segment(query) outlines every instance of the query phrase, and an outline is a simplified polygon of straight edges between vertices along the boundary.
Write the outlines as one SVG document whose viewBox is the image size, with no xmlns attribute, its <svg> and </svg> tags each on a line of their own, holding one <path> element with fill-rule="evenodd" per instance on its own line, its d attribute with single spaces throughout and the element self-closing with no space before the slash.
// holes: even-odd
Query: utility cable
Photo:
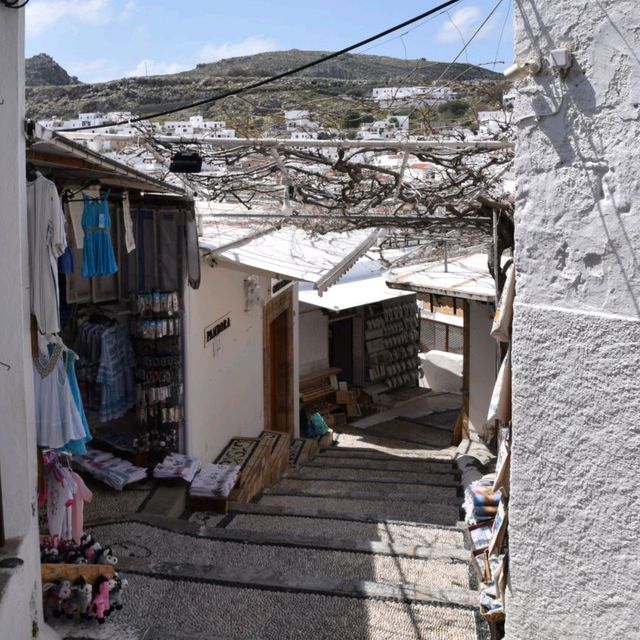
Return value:
<svg viewBox="0 0 640 640">
<path fill-rule="evenodd" d="M 217 95 L 174 108 L 148 115 L 97 126 L 89 126 L 62 129 L 58 130 L 63 132 L 101 129 L 130 124 L 144 120 L 148 120 L 169 115 L 189 109 L 208 104 L 252 90 L 296 74 L 350 52 L 412 24 L 457 3 L 462 0 L 448 0 L 436 7 L 381 32 L 340 50 L 326 55 L 310 62 L 284 72 L 244 86 L 221 93 Z"/>
<path fill-rule="evenodd" d="M 24 7 L 28 4 L 29 0 L 23 0 L 21 3 L 20 0 L 0 0 L 1 4 L 10 9 L 19 9 Z"/>
</svg>

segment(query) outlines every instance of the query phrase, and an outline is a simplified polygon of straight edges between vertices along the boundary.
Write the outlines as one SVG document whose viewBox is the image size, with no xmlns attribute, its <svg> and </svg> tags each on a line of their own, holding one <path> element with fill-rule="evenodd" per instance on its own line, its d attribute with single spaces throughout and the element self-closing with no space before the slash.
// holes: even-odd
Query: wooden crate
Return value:
<svg viewBox="0 0 640 640">
<path fill-rule="evenodd" d="M 92 583 L 101 576 L 112 578 L 114 571 L 114 566 L 106 564 L 76 564 L 54 563 L 43 563 L 41 566 L 41 573 L 42 583 L 53 582 L 62 578 L 67 578 L 73 583 L 78 577 L 83 576 L 87 582 Z"/>
<path fill-rule="evenodd" d="M 255 441 L 257 444 L 252 450 L 249 456 L 242 465 L 238 481 L 235 487 L 230 494 L 229 499 L 235 501 L 246 503 L 250 502 L 252 498 L 262 491 L 265 485 L 265 474 L 269 463 L 270 449 L 271 445 L 268 439 L 256 438 L 235 438 L 230 442 L 237 441 Z M 219 458 L 216 462 L 220 462 Z"/>
<path fill-rule="evenodd" d="M 226 515 L 228 511 L 228 504 L 229 498 L 220 496 L 194 496 L 187 494 L 186 507 L 187 511 L 192 512 L 200 511 L 216 513 Z"/>
<path fill-rule="evenodd" d="M 341 374 L 341 369 L 337 368 L 332 368 L 323 370 L 299 379 L 299 391 L 303 405 L 320 399 L 328 395 L 333 394 L 338 387 L 337 375 Z"/>
<path fill-rule="evenodd" d="M 290 440 L 289 435 L 282 432 L 268 431 L 263 431 L 260 435 L 260 437 L 268 440 L 270 445 L 268 453 L 268 461 L 266 466 L 265 479 L 265 487 L 272 487 L 282 476 L 287 470 L 289 463 L 289 444 Z"/>
</svg>

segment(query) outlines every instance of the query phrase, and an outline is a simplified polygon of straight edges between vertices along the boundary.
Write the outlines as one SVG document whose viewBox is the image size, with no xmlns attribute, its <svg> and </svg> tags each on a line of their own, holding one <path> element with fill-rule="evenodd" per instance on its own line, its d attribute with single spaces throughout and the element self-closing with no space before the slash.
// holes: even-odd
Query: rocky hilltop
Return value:
<svg viewBox="0 0 640 640">
<path fill-rule="evenodd" d="M 325 54 L 325 52 L 290 50 L 237 57 L 206 64 L 200 64 L 193 70 L 171 75 L 129 78 L 102 83 L 79 84 L 76 78 L 71 77 L 48 56 L 43 56 L 51 61 L 64 76 L 30 72 L 26 94 L 28 116 L 36 119 L 53 116 L 71 118 L 82 112 L 130 111 L 141 115 L 199 100 L 258 79 L 274 75 L 309 62 Z M 354 100 L 370 95 L 373 86 L 423 84 L 442 79 L 454 84 L 466 84 L 473 91 L 476 87 L 497 85 L 501 75 L 473 65 L 455 64 L 448 68 L 446 63 L 357 54 L 348 54 L 251 93 L 251 116 L 269 116 L 284 109 L 307 108 L 310 100 L 316 102 L 324 100 L 323 109 L 339 112 L 345 108 L 344 95 Z M 204 116 L 230 119 L 230 100 L 198 109 Z M 246 102 L 237 101 L 233 106 L 233 116 L 238 117 L 249 110 Z M 28 59 L 28 67 L 32 68 L 43 55 Z M 68 83 L 53 80 L 68 78 Z M 176 117 L 186 117 L 188 111 Z"/>
<path fill-rule="evenodd" d="M 46 54 L 42 53 L 26 59 L 25 64 L 25 82 L 27 87 L 34 87 L 54 85 L 55 86 L 65 86 L 79 83 L 78 77 L 70 76 L 53 58 Z"/>
</svg>

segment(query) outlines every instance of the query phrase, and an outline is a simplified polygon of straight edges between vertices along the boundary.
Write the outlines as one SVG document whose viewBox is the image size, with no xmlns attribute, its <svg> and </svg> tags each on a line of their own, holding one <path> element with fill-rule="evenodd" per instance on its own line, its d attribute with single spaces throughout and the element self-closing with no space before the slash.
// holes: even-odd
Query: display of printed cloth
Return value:
<svg viewBox="0 0 640 640">
<path fill-rule="evenodd" d="M 82 275 L 86 278 L 110 275 L 117 272 L 118 268 L 115 257 L 111 235 L 111 221 L 108 204 L 109 191 L 98 198 L 92 198 L 83 192 L 84 205 L 82 219 L 82 226 L 84 233 Z"/>
<path fill-rule="evenodd" d="M 29 284 L 31 313 L 35 316 L 38 328 L 41 333 L 57 333 L 61 330 L 60 323 L 58 271 L 57 259 L 64 254 L 67 247 L 64 214 L 55 184 L 38 173 L 35 180 L 27 184 L 27 210 L 29 257 Z"/>
<path fill-rule="evenodd" d="M 229 495 L 237 480 L 240 470 L 240 465 L 218 464 L 211 463 L 202 469 L 195 477 L 190 488 L 190 494 L 196 496 L 214 496 L 225 497 Z"/>
<path fill-rule="evenodd" d="M 108 485 L 117 490 L 121 490 L 128 484 L 142 480 L 147 477 L 147 472 L 146 468 L 136 466 L 129 462 L 114 456 L 106 452 L 89 449 L 85 455 L 72 458 L 72 464 L 79 470 L 89 474 Z"/>
<path fill-rule="evenodd" d="M 165 459 L 154 468 L 153 475 L 156 478 L 181 478 L 189 482 L 193 480 L 195 475 L 200 468 L 200 461 L 195 457 L 185 455 L 176 453 L 171 453 L 165 457 Z"/>
<path fill-rule="evenodd" d="M 117 325 L 103 332 L 100 364 L 95 381 L 101 385 L 101 400 L 99 415 L 101 421 L 109 421 L 120 417 L 135 404 L 135 393 L 134 374 L 135 358 L 128 335 L 121 326 Z"/>
<path fill-rule="evenodd" d="M 80 325 L 74 347 L 80 358 L 78 366 L 78 378 L 85 406 L 91 410 L 98 412 L 101 421 L 108 421 L 120 417 L 135 404 L 135 389 L 134 374 L 135 358 L 129 336 L 125 329 L 116 322 L 103 318 L 96 318 Z"/>
</svg>

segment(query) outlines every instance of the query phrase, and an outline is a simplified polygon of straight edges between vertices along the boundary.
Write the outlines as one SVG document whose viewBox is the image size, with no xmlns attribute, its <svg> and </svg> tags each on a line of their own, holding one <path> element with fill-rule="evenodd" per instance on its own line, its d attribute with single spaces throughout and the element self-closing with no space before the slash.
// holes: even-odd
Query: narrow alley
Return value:
<svg viewBox="0 0 640 640">
<path fill-rule="evenodd" d="M 449 441 L 453 411 L 440 411 L 423 417 L 395 418 L 363 430 L 342 426 L 333 446 L 321 448 L 312 460 L 290 470 L 281 480 L 250 504 L 232 503 L 228 514 L 186 513 L 181 519 L 147 513 L 139 491 L 133 507 L 138 510 L 123 517 L 95 520 L 87 526 L 98 539 L 108 541 L 120 559 L 118 569 L 128 580 L 125 609 L 114 613 L 106 626 L 77 622 L 64 628 L 68 638 L 116 638 L 130 640 L 258 639 L 403 639 L 474 640 L 488 637 L 488 630 L 477 609 L 478 593 L 462 529 L 458 525 L 462 500 L 459 474 L 453 460 L 455 448 L 433 449 L 417 442 Z M 136 491 L 124 491 L 124 500 Z"/>
</svg>

